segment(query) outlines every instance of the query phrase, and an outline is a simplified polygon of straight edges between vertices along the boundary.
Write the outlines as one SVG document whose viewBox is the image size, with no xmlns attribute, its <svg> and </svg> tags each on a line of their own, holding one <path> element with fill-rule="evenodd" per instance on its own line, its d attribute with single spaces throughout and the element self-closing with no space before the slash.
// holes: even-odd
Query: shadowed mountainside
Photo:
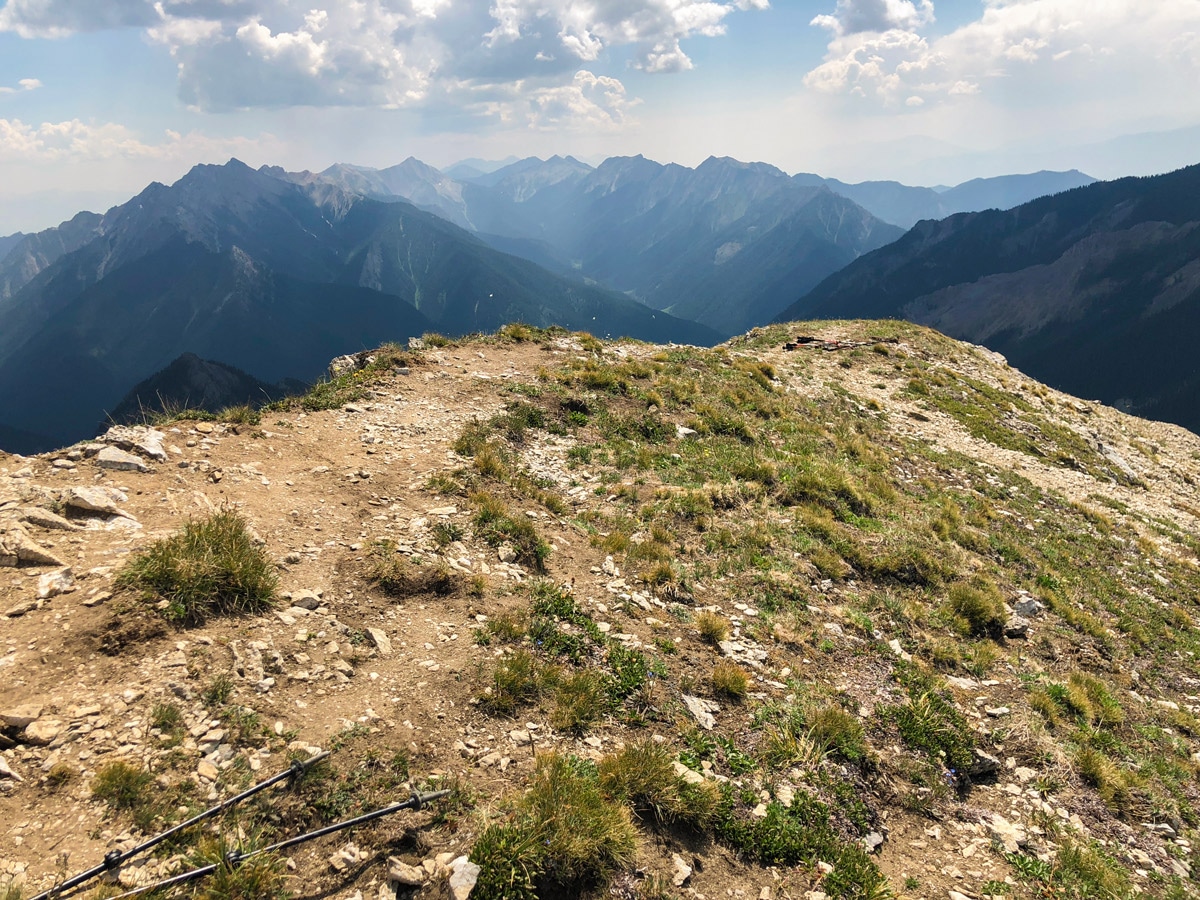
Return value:
<svg viewBox="0 0 1200 900">
<path fill-rule="evenodd" d="M 266 382 L 315 379 L 331 357 L 438 329 L 453 334 L 493 329 L 509 320 L 582 329 L 605 335 L 711 344 L 719 337 L 712 330 L 650 309 L 626 297 L 557 276 L 524 259 L 500 253 L 458 227 L 404 202 L 379 202 L 326 184 L 302 186 L 232 161 L 224 166 L 198 166 L 173 186 L 155 184 L 97 221 L 77 216 L 60 235 L 54 230 L 33 236 L 40 246 L 54 246 L 32 277 L 12 260 L 32 258 L 29 240 L 17 245 L 5 259 L 6 272 L 21 271 L 22 286 L 0 301 L 0 421 L 62 441 L 82 438 L 134 385 L 185 352 L 232 365 Z"/>
<path fill-rule="evenodd" d="M 898 317 L 933 326 L 957 338 L 983 344 L 1004 354 L 1013 364 L 1058 388 L 1200 431 L 1200 358 L 1195 353 L 1200 327 L 1200 165 L 1163 175 L 1098 183 L 1003 211 L 961 214 L 939 222 L 922 222 L 894 244 L 868 255 L 835 274 L 782 313 L 780 319 L 825 316 Z"/>
</svg>

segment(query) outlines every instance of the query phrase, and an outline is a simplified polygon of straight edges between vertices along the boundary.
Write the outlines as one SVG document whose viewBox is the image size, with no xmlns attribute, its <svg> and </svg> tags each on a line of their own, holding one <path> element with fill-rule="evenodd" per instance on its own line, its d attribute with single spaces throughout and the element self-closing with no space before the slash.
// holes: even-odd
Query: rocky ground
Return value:
<svg viewBox="0 0 1200 900">
<path fill-rule="evenodd" d="M 833 578 L 807 565 L 789 576 L 802 603 L 804 637 L 786 637 L 798 621 L 771 610 L 738 573 L 693 576 L 684 606 L 718 612 L 732 629 L 715 649 L 701 640 L 675 595 L 637 575 L 638 564 L 602 541 L 593 524 L 653 497 L 656 475 L 571 454 L 581 434 L 532 431 L 517 447 L 522 467 L 562 505 L 509 497 L 550 546 L 546 578 L 566 588 L 610 643 L 661 655 L 667 674 L 640 723 L 612 715 L 583 732 L 557 731 L 536 702 L 505 718 L 481 706 L 491 668 L 508 650 L 486 637 L 489 622 L 523 608 L 535 570 L 507 545 L 491 546 L 476 533 L 472 501 L 437 480 L 470 464 L 452 446 L 468 424 L 501 414 L 519 386 L 585 358 L 613 365 L 653 361 L 664 348 L 630 343 L 595 350 L 566 335 L 531 341 L 476 341 L 419 351 L 405 364 L 370 376 L 363 397 L 327 411 L 265 411 L 259 424 L 186 421 L 109 432 L 103 440 L 32 458 L 0 456 L 0 875 L 32 894 L 142 838 L 137 822 L 93 796 L 97 771 L 115 759 L 153 773 L 164 794 L 190 780 L 179 810 L 201 808 L 286 767 L 288 757 L 328 749 L 343 775 L 382 754 L 404 754 L 409 772 L 378 800 L 405 800 L 410 785 L 452 785 L 459 800 L 301 846 L 288 858 L 289 888 L 296 896 L 395 896 L 397 891 L 440 892 L 482 831 L 528 783 L 538 753 L 556 750 L 595 760 L 647 734 L 681 752 L 683 731 L 724 734 L 752 755 L 757 737 L 753 710 L 795 700 L 798 684 L 817 684 L 867 725 L 876 772 L 868 779 L 832 758 L 825 769 L 871 791 L 874 824 L 862 837 L 897 895 L 929 898 L 1034 895 L 1009 855 L 1053 862 L 1064 833 L 1097 842 L 1144 892 L 1191 891 L 1193 823 L 1138 807 L 1118 815 L 1072 767 L 1064 733 L 1047 731 L 1029 705 L 1031 678 L 1062 678 L 1085 665 L 1091 642 L 1037 599 L 1033 576 L 1007 584 L 1009 621 L 993 661 L 975 670 L 943 666 L 944 684 L 979 741 L 972 788 L 922 804 L 904 801 L 900 763 L 913 751 L 870 722 L 897 695 L 886 674 L 895 659 L 933 658 L 922 634 L 946 629 L 929 619 L 910 627 L 859 627 L 854 606 L 869 587 L 860 572 Z M 1077 464 L 999 445 L 878 367 L 869 347 L 782 349 L 776 333 L 732 341 L 723 352 L 771 364 L 780 397 L 847 397 L 886 433 L 897 481 L 974 479 L 929 462 L 949 453 L 976 460 L 980 479 L 1018 477 L 1049 499 L 1100 506 L 1143 552 L 1195 569 L 1195 551 L 1158 520 L 1191 534 L 1199 514 L 1200 439 L 1175 427 L 1145 422 L 1041 388 L 987 352 L 912 332 L 886 348 L 1020 395 L 1094 451 Z M 226 508 L 239 512 L 278 569 L 280 599 L 269 612 L 179 628 L 115 578 L 130 557 L 190 521 Z M 643 827 L 637 859 L 607 889 L 630 897 L 652 880 L 669 896 L 817 898 L 824 873 L 819 866 L 764 866 L 720 841 Z M 1200 711 L 1200 687 L 1188 648 L 1152 665 L 1121 645 L 1098 664 L 1132 722 L 1174 716 L 1168 732 L 1193 752 L 1181 797 L 1196 795 L 1197 746 L 1182 716 Z M 813 776 L 785 769 L 768 780 L 736 771 L 728 754 L 675 760 L 682 778 L 745 782 L 767 802 L 784 802 Z M 451 573 L 457 588 L 389 596 L 372 577 L 373 552 L 384 543 L 416 566 Z M 697 686 L 720 658 L 735 662 L 752 676 L 746 701 L 733 703 Z M 132 861 L 119 875 L 126 887 L 149 883 L 185 865 L 183 849 Z M 675 444 L 692 446 L 710 439 L 667 404 Z M 869 327 L 827 325 L 822 339 L 861 339 Z M 1031 532 L 1048 526 L 1019 509 L 1008 514 Z M 741 511 L 784 524 L 787 510 Z"/>
</svg>

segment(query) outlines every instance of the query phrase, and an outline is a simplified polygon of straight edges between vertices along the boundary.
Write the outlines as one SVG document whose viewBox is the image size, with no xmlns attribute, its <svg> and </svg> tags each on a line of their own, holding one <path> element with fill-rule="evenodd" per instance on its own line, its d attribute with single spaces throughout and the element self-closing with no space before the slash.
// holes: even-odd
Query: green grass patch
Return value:
<svg viewBox="0 0 1200 900">
<path fill-rule="evenodd" d="M 147 601 L 167 601 L 163 613 L 170 620 L 186 625 L 199 624 L 214 616 L 258 613 L 270 607 L 278 585 L 275 567 L 262 549 L 254 543 L 244 520 L 233 510 L 222 510 L 202 520 L 188 522 L 181 533 L 157 541 L 133 557 L 116 577 L 117 587 L 139 590 Z"/>
</svg>

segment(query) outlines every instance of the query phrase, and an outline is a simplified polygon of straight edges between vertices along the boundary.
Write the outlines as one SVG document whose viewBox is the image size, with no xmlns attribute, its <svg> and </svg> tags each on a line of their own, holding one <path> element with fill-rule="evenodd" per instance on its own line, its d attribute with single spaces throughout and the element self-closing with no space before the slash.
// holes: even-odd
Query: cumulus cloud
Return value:
<svg viewBox="0 0 1200 900">
<path fill-rule="evenodd" d="M 935 20 L 932 0 L 839 0 L 835 12 L 831 15 L 819 15 L 812 20 L 812 25 L 827 28 L 839 35 L 855 34 L 865 32 L 882 32 L 894 29 L 912 30 Z"/>
<path fill-rule="evenodd" d="M 587 70 L 579 70 L 570 84 L 535 91 L 529 99 L 529 121 L 535 128 L 548 129 L 564 126 L 575 129 L 592 131 L 613 129 L 623 124 L 628 111 L 634 103 L 627 97 L 624 85 L 617 79 L 606 76 L 598 76 Z"/>
<path fill-rule="evenodd" d="M 13 31 L 25 37 L 58 37 L 74 32 L 126 26 L 141 27 L 151 41 L 166 48 L 177 61 L 180 98 L 194 108 L 207 111 L 304 105 L 402 107 L 457 100 L 480 109 L 491 108 L 477 97 L 517 94 L 529 101 L 530 121 L 547 121 L 548 109 L 573 109 L 587 121 L 598 121 L 595 111 L 579 99 L 608 91 L 602 84 L 581 84 L 578 72 L 599 73 L 628 57 L 630 65 L 648 73 L 681 73 L 695 67 L 684 46 L 687 40 L 725 35 L 729 15 L 769 8 L 769 0 L 495 0 L 306 0 L 106 0 L 89 4 L 76 0 L 9 0 L 0 11 L 0 31 Z M 593 76 L 621 83 L 613 72 Z M 616 109 L 592 99 L 598 110 Z"/>
<path fill-rule="evenodd" d="M 903 0 L 839 0 L 835 13 L 815 18 L 812 24 L 832 30 L 825 60 L 806 75 L 805 84 L 816 91 L 874 99 L 888 105 L 916 107 L 913 96 L 924 100 L 958 98 L 988 93 L 990 86 L 1013 93 L 1028 78 L 1033 100 L 1050 86 L 1086 94 L 1102 82 L 1109 91 L 1148 77 L 1193 76 L 1200 60 L 1194 35 L 1200 32 L 1200 0 L 1158 0 L 1152 5 L 1126 0 L 986 0 L 981 18 L 937 37 L 926 33 L 933 20 L 932 3 Z M 1050 77 L 1044 66 L 1060 66 L 1057 77 Z M 1165 48 L 1150 58 L 1145 47 Z M 1100 59 L 1106 60 L 1103 73 L 1093 65 Z M 1044 87 L 1034 90 L 1032 78 Z"/>
<path fill-rule="evenodd" d="M 153 24 L 157 17 L 153 6 L 146 0 L 104 0 L 85 2 L 77 0 L 9 0 L 0 10 L 0 32 L 12 31 L 24 38 L 58 38 L 72 33 L 95 31 L 123 27 L 145 27 Z"/>
</svg>

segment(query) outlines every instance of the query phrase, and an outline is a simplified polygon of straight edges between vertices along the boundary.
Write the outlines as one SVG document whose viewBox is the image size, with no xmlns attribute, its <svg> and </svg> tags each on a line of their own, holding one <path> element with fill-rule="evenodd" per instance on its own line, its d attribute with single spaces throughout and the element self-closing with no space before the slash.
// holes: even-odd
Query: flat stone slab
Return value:
<svg viewBox="0 0 1200 900">
<path fill-rule="evenodd" d="M 98 466 L 104 469 L 119 471 L 128 471 L 147 472 L 148 468 L 140 457 L 112 446 L 108 446 L 101 450 L 95 458 Z"/>
<path fill-rule="evenodd" d="M 24 704 L 0 711 L 0 721 L 7 726 L 23 729 L 40 717 L 43 707 L 37 704 Z"/>
<path fill-rule="evenodd" d="M 160 462 L 166 461 L 168 457 L 163 445 L 166 435 L 156 429 L 145 426 L 112 426 L 101 439 L 105 443 L 137 453 Z"/>
</svg>

